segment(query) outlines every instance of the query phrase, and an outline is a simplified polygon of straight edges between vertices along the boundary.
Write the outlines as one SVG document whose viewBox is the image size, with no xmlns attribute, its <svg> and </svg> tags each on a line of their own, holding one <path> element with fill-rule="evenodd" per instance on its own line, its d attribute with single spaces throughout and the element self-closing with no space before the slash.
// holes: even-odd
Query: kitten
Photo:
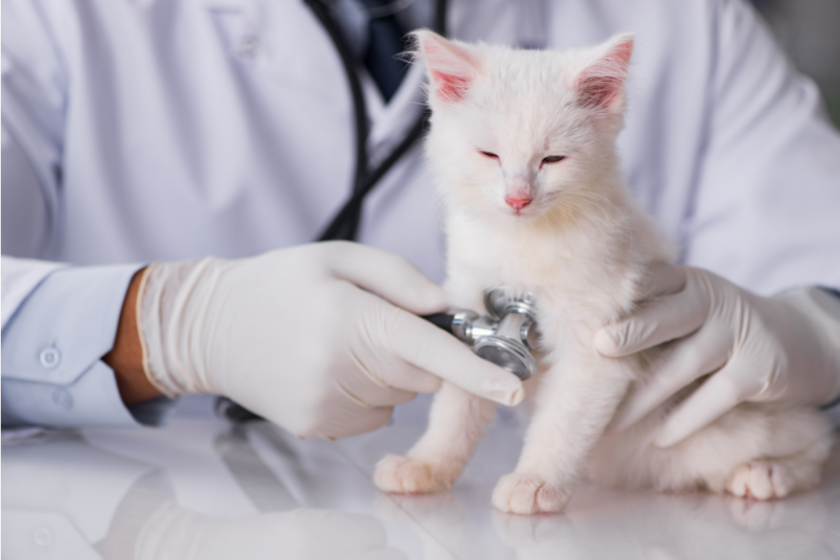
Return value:
<svg viewBox="0 0 840 560">
<path fill-rule="evenodd" d="M 631 429 L 616 435 L 606 430 L 620 403 L 663 350 L 656 349 L 622 359 L 603 358 L 593 347 L 594 332 L 601 326 L 629 315 L 653 266 L 672 260 L 673 252 L 649 219 L 632 201 L 621 180 L 614 142 L 623 125 L 624 85 L 633 44 L 632 35 L 618 35 L 598 47 L 560 52 L 522 50 L 449 41 L 427 30 L 414 33 L 430 79 L 429 101 L 433 122 L 427 144 L 428 158 L 445 204 L 448 247 L 448 278 L 445 285 L 452 306 L 484 311 L 483 291 L 501 285 L 536 294 L 538 302 L 541 374 L 527 385 L 530 395 L 539 387 L 523 450 L 514 473 L 501 477 L 492 501 L 499 510 L 527 514 L 562 510 L 588 463 L 595 479 L 625 486 L 675 490 L 701 488 L 767 499 L 816 485 L 831 444 L 829 425 L 815 410 L 775 408 L 769 405 L 742 404 L 705 429 L 668 449 L 655 448 L 652 443 L 664 413 L 677 402 L 674 398 Z M 457 479 L 494 414 L 494 405 L 445 382 L 432 404 L 428 430 L 405 457 L 388 456 L 378 463 L 374 480 L 380 489 L 391 492 L 433 492 L 449 488 Z"/>
</svg>

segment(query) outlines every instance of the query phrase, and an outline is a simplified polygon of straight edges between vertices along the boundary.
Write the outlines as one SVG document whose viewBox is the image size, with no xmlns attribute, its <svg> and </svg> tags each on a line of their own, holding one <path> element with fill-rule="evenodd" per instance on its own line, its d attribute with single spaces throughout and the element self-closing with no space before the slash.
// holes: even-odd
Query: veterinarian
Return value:
<svg viewBox="0 0 840 560">
<path fill-rule="evenodd" d="M 716 372 L 667 422 L 658 443 L 672 445 L 743 400 L 830 404 L 840 395 L 840 273 L 840 136 L 825 119 L 815 85 L 793 71 L 751 9 L 740 0 L 648 0 L 643 2 L 471 0 L 436 1 L 98 0 L 94 1 L 3 0 L 2 211 L 2 425 L 94 426 L 159 425 L 181 393 L 213 393 L 226 396 L 299 435 L 332 439 L 375 429 L 388 422 L 394 406 L 437 388 L 443 378 L 505 405 L 522 400 L 519 379 L 478 358 L 452 337 L 415 316 L 445 309 L 441 219 L 421 152 L 423 71 L 393 56 L 406 48 L 400 37 L 411 28 L 436 26 L 452 37 L 542 49 L 595 44 L 617 31 L 636 31 L 626 128 L 619 139 L 628 183 L 640 203 L 681 251 L 680 265 L 664 266 L 650 278 L 648 299 L 634 316 L 600 331 L 594 345 L 602 354 L 620 356 L 676 338 L 673 359 L 622 411 L 618 427 L 630 425 L 675 391 L 709 373 Z"/>
</svg>

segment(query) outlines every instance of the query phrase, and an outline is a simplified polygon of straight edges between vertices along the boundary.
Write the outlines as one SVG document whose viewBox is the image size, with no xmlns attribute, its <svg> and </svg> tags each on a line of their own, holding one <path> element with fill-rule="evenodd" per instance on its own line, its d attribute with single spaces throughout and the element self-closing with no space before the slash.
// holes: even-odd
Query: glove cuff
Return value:
<svg viewBox="0 0 840 560">
<path fill-rule="evenodd" d="M 143 368 L 147 378 L 160 391 L 171 398 L 179 394 L 215 392 L 209 379 L 204 358 L 203 324 L 208 302 L 220 272 L 219 259 L 208 258 L 200 261 L 187 261 L 175 263 L 157 263 L 147 269 L 142 278 L 137 300 L 137 321 L 143 355 Z"/>
<path fill-rule="evenodd" d="M 136 327 L 141 348 L 142 354 L 142 366 L 145 377 L 158 391 L 170 398 L 176 398 L 177 393 L 173 392 L 170 387 L 163 384 L 152 372 L 149 344 L 149 340 L 153 338 L 157 338 L 150 326 L 160 323 L 154 319 L 149 319 L 154 315 L 150 311 L 144 313 L 144 302 L 147 294 L 148 281 L 153 271 L 158 268 L 160 263 L 155 263 L 150 265 L 144 270 L 141 278 L 135 305 L 136 306 L 135 313 Z M 156 356 L 159 352 L 155 352 Z"/>
</svg>

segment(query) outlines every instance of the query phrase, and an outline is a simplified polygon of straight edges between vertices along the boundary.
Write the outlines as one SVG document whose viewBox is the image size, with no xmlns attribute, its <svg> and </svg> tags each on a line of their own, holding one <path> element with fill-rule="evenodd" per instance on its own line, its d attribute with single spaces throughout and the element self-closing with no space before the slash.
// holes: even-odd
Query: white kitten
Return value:
<svg viewBox="0 0 840 560">
<path fill-rule="evenodd" d="M 534 412 L 516 471 L 501 478 L 492 497 L 496 508 L 517 513 L 555 512 L 563 509 L 588 463 L 595 478 L 616 484 L 671 490 L 703 488 L 766 499 L 815 485 L 831 444 L 829 425 L 816 411 L 783 409 L 744 403 L 707 428 L 666 450 L 652 446 L 656 427 L 676 398 L 624 433 L 604 432 L 629 389 L 645 379 L 645 371 L 662 349 L 620 359 L 603 358 L 593 347 L 595 329 L 629 314 L 652 266 L 671 260 L 672 251 L 643 212 L 632 201 L 622 183 L 614 143 L 623 124 L 624 86 L 633 40 L 622 34 L 595 48 L 559 52 L 522 50 L 449 41 L 429 31 L 415 33 L 430 76 L 429 102 L 434 115 L 426 149 L 445 204 L 448 242 L 448 276 L 446 287 L 452 306 L 484 311 L 482 296 L 485 289 L 503 285 L 537 294 L 542 368 Z M 445 382 L 432 406 L 428 430 L 405 457 L 388 456 L 378 464 L 374 481 L 382 490 L 394 492 L 433 492 L 450 487 L 461 473 L 494 413 L 494 405 Z M 529 380 L 529 394 L 538 388 Z"/>
</svg>

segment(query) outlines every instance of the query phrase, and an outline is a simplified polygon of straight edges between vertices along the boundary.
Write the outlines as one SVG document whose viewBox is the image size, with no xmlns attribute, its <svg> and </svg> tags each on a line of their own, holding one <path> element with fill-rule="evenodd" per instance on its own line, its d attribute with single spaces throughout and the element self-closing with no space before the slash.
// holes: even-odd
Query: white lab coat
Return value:
<svg viewBox="0 0 840 560">
<path fill-rule="evenodd" d="M 3 254 L 83 265 L 150 262 L 216 255 L 235 258 L 313 240 L 346 198 L 351 187 L 354 156 L 352 102 L 340 60 L 328 36 L 301 0 L 3 0 Z M 840 286 L 840 137 L 822 114 L 816 87 L 791 69 L 749 6 L 739 0 L 451 0 L 448 33 L 459 39 L 556 48 L 594 44 L 619 31 L 636 31 L 626 128 L 618 138 L 628 185 L 668 237 L 680 246 L 680 261 L 706 268 L 763 295 L 802 285 Z M 100 372 L 102 399 L 119 399 L 96 352 L 61 346 L 63 333 L 50 333 L 49 314 L 62 314 L 60 294 L 93 303 L 98 296 L 76 281 L 73 290 L 60 288 L 71 274 L 39 261 L 3 262 L 3 390 L 14 380 L 67 385 L 79 382 L 89 369 Z M 403 255 L 437 281 L 444 276 L 440 213 L 419 144 L 389 172 L 366 201 L 359 241 Z M 422 70 L 415 66 L 387 107 L 361 68 L 371 125 L 369 149 L 377 161 L 397 144 L 420 110 Z M 106 311 L 76 320 L 80 326 L 100 321 L 106 341 L 116 327 L 114 304 L 137 264 L 100 273 L 103 283 L 112 286 Z M 84 356 L 54 376 L 38 358 L 49 347 Z M 16 340 L 8 361 L 7 338 Z"/>
</svg>

